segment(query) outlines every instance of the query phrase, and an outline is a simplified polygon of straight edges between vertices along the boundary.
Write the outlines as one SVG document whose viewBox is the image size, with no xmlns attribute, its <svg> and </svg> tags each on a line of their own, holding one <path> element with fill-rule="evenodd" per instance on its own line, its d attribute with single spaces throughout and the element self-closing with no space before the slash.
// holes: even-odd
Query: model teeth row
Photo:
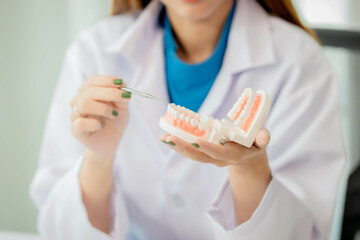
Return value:
<svg viewBox="0 0 360 240">
<path fill-rule="evenodd" d="M 172 103 L 173 104 L 169 104 L 167 108 L 167 113 L 171 116 L 176 120 L 179 119 L 186 122 L 191 124 L 193 127 L 197 127 L 201 130 L 204 130 L 205 128 L 205 124 L 202 120 L 201 122 L 201 115 L 198 114 L 184 107 L 179 106 Z"/>
<path fill-rule="evenodd" d="M 241 113 L 237 119 L 235 119 L 235 125 L 239 127 L 243 125 L 245 119 L 249 118 L 251 108 L 256 98 L 256 93 L 253 89 L 248 88 L 244 90 L 244 91 L 233 106 L 231 110 L 228 113 L 228 117 L 233 120 L 241 109 L 246 97 L 248 97 L 248 99 L 245 106 Z"/>
</svg>

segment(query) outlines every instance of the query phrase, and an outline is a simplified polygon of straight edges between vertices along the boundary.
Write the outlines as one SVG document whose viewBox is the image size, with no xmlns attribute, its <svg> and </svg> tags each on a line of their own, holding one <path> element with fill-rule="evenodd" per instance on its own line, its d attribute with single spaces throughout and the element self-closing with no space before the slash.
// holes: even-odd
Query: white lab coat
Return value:
<svg viewBox="0 0 360 240">
<path fill-rule="evenodd" d="M 82 201 L 78 178 L 78 173 L 83 157 L 84 148 L 70 133 L 70 100 L 87 77 L 94 75 L 110 75 L 122 77 L 130 87 L 146 91 L 158 96 L 168 96 L 164 74 L 163 34 L 157 23 L 161 3 L 155 0 L 144 11 L 109 18 L 82 33 L 67 51 L 62 72 L 51 106 L 45 131 L 38 169 L 31 185 L 31 196 L 39 210 L 38 229 L 45 239 L 83 240 L 134 239 L 173 240 L 238 240 L 267 239 L 286 240 L 327 239 L 333 214 L 336 191 L 343 166 L 345 161 L 340 123 L 338 84 L 333 70 L 326 61 L 318 44 L 302 30 L 276 17 L 270 16 L 253 0 L 239 0 L 233 21 L 222 69 L 198 113 L 208 114 L 220 119 L 226 117 L 226 113 L 245 88 L 262 89 L 272 95 L 272 106 L 265 125 L 273 135 L 268 148 L 268 155 L 273 178 L 260 204 L 250 219 L 239 226 L 235 225 L 233 203 L 227 169 L 186 159 L 158 140 L 163 133 L 158 124 L 159 118 L 166 112 L 166 106 L 162 103 L 133 96 L 130 103 L 130 122 L 118 149 L 114 168 L 115 176 L 112 199 L 113 230 L 110 236 L 99 231 L 90 224 Z"/>
</svg>

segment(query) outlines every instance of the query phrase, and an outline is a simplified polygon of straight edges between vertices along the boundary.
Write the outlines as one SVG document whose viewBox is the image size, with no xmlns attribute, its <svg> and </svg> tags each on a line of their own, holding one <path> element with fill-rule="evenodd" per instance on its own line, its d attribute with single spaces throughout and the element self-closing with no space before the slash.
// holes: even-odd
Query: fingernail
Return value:
<svg viewBox="0 0 360 240">
<path fill-rule="evenodd" d="M 122 95 L 123 98 L 131 98 L 131 93 L 129 92 L 123 92 Z"/>
<path fill-rule="evenodd" d="M 117 85 L 122 85 L 123 84 L 123 80 L 121 79 L 115 79 L 114 78 L 113 83 Z"/>
<path fill-rule="evenodd" d="M 118 116 L 118 111 L 117 110 L 113 110 L 112 113 L 113 116 Z"/>
<path fill-rule="evenodd" d="M 176 144 L 174 142 L 170 141 L 165 143 L 169 144 L 167 145 L 175 146 Z"/>
<path fill-rule="evenodd" d="M 160 141 L 164 143 L 167 144 L 167 142 L 163 140 Z"/>
<path fill-rule="evenodd" d="M 200 148 L 199 144 L 195 143 L 191 143 L 191 145 L 198 149 L 199 148 Z"/>
<path fill-rule="evenodd" d="M 104 122 L 101 122 L 101 128 L 104 127 Z"/>
</svg>

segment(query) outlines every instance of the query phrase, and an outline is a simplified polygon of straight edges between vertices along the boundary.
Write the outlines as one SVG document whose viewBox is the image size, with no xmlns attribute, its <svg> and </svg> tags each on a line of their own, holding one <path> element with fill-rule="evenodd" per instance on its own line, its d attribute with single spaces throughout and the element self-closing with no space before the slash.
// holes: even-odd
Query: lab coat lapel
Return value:
<svg viewBox="0 0 360 240">
<path fill-rule="evenodd" d="M 133 73 L 132 78 L 129 82 L 128 86 L 142 91 L 148 92 L 156 96 L 160 96 L 169 100 L 164 71 L 163 36 L 162 28 L 158 24 L 158 18 L 162 5 L 158 0 L 153 0 L 145 10 L 144 9 L 134 24 L 118 42 L 108 48 L 108 51 L 116 52 L 126 59 L 129 64 L 136 67 L 136 71 L 132 71 Z M 138 127 L 143 129 L 144 138 L 149 138 L 149 143 L 152 149 L 163 155 L 168 153 L 170 149 L 160 142 L 160 137 L 164 132 L 158 125 L 160 118 L 166 111 L 167 105 L 160 101 L 146 99 L 133 95 L 130 105 L 135 109 L 132 114 L 143 123 Z"/>
<path fill-rule="evenodd" d="M 232 85 L 239 77 L 245 71 L 267 65 L 273 63 L 275 59 L 269 23 L 269 16 L 261 6 L 254 0 L 238 0 L 230 31 L 227 45 L 227 49 L 225 53 L 222 67 L 213 85 L 199 111 L 200 114 L 205 114 L 215 116 L 217 111 L 225 101 L 227 94 L 231 91 Z"/>
<path fill-rule="evenodd" d="M 164 65 L 162 33 L 158 33 L 157 38 L 154 42 L 146 55 L 150 60 L 146 61 L 142 66 L 139 74 L 132 86 L 137 89 L 145 91 L 157 96 L 163 97 L 169 101 L 167 88 L 164 71 Z M 165 133 L 159 126 L 160 117 L 164 115 L 168 105 L 161 101 L 149 99 L 146 99 L 134 96 L 133 101 L 133 105 L 141 114 L 142 120 L 147 132 L 150 133 L 149 138 L 150 136 L 149 142 L 155 143 L 153 147 L 155 150 L 156 148 L 163 154 L 167 154 L 170 149 L 160 142 L 160 138 L 163 133 Z"/>
</svg>

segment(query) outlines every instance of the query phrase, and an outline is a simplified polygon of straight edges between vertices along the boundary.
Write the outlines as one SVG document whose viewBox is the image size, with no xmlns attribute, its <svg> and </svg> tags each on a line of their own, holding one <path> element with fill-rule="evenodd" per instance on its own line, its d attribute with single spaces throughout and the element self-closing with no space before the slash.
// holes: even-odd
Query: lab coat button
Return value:
<svg viewBox="0 0 360 240">
<path fill-rule="evenodd" d="M 173 196 L 173 201 L 176 207 L 177 206 L 179 208 L 181 208 L 185 206 L 185 202 L 184 199 L 179 195 L 177 194 Z"/>
</svg>

